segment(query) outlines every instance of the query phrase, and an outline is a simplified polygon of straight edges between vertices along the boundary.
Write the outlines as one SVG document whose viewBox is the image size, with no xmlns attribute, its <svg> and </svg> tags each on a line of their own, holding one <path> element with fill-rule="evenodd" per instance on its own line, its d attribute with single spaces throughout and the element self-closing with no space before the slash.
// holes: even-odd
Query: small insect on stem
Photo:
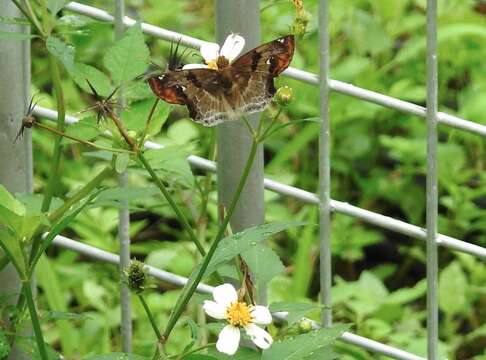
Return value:
<svg viewBox="0 0 486 360">
<path fill-rule="evenodd" d="M 32 128 L 36 121 L 37 121 L 33 115 L 32 116 L 33 111 L 37 104 L 37 103 L 38 102 L 34 103 L 33 102 L 35 96 L 33 96 L 30 101 L 28 108 L 27 114 L 23 117 L 21 127 L 19 131 L 14 140 L 14 143 L 21 137 L 23 136 L 25 128 Z"/>
</svg>

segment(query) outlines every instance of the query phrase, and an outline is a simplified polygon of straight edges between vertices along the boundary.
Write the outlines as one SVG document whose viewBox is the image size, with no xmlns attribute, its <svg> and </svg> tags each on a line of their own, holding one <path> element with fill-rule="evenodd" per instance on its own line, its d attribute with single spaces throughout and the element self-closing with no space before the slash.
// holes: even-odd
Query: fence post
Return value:
<svg viewBox="0 0 486 360">
<path fill-rule="evenodd" d="M 241 122 L 230 122 L 218 125 L 218 194 L 219 202 L 227 206 L 232 198 L 247 159 L 252 140 L 246 126 Z M 260 44 L 260 0 L 217 0 L 216 5 L 216 23 L 218 43 L 222 44 L 228 34 L 233 33 L 240 33 L 246 40 L 244 52 Z M 264 219 L 264 212 L 263 161 L 263 147 L 259 146 L 254 164 L 232 219 L 230 223 L 233 231 L 237 232 L 249 227 L 263 223 Z M 257 288 L 258 301 L 265 301 L 265 291 Z M 258 119 L 258 115 L 249 117 L 254 126 Z"/>
<path fill-rule="evenodd" d="M 331 255 L 330 237 L 331 231 L 331 207 L 330 184 L 331 180 L 330 167 L 330 140 L 329 107 L 329 38 L 328 25 L 329 21 L 328 10 L 328 0 L 321 0 L 319 6 L 320 78 L 320 105 L 321 125 L 319 139 L 319 210 L 320 254 L 320 288 L 321 304 L 323 305 L 321 319 L 323 326 L 327 327 L 331 326 L 332 320 L 331 297 L 332 278 Z"/>
<path fill-rule="evenodd" d="M 1 160 L 0 173 L 0 183 L 13 193 L 18 192 L 27 192 L 32 191 L 32 149 L 30 132 L 26 131 L 23 137 L 13 142 L 21 126 L 21 121 L 27 110 L 30 97 L 30 41 L 18 41 L 0 40 L 0 156 Z M 13 267 L 9 265 L 0 273 L 0 295 L 7 295 L 18 294 L 20 289 L 19 279 Z M 8 17 L 22 17 L 12 1 L 0 1 L 0 15 Z M 0 31 L 12 31 L 29 33 L 29 26 L 8 25 L 0 24 Z M 9 360 L 27 359 L 29 357 L 15 350 L 10 353 Z M 16 295 L 10 299 L 14 304 L 16 301 Z"/>
<path fill-rule="evenodd" d="M 119 212 L 119 220 L 118 229 L 120 262 L 119 267 L 120 279 L 124 280 L 124 269 L 129 266 L 130 260 L 130 239 L 129 232 L 130 222 L 129 205 L 127 200 L 122 200 Z M 121 329 L 122 346 L 123 352 L 130 353 L 132 348 L 131 296 L 129 288 L 124 281 L 121 281 L 120 286 Z M 125 27 L 123 21 L 125 14 L 125 5 L 124 0 L 116 0 L 115 5 L 115 40 L 122 38 Z M 118 181 L 119 187 L 128 187 L 128 170 L 119 175 Z M 120 105 L 124 106 L 123 91 L 121 87 L 118 92 L 118 101 Z"/>
<path fill-rule="evenodd" d="M 427 241 L 426 250 L 427 264 L 427 359 L 434 360 L 438 359 L 438 265 L 437 234 L 438 200 L 437 155 L 438 136 L 437 132 L 438 90 L 437 49 L 437 0 L 427 0 L 427 109 L 426 115 L 427 119 L 427 166 L 426 189 L 426 219 Z"/>
</svg>

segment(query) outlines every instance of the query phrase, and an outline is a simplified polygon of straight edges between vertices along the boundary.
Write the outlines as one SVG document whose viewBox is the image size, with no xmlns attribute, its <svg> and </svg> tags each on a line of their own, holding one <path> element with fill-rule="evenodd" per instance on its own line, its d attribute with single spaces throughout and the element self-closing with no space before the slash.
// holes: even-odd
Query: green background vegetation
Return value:
<svg viewBox="0 0 486 360">
<path fill-rule="evenodd" d="M 424 356 L 426 347 L 425 312 L 425 242 L 374 227 L 344 215 L 334 214 L 332 236 L 334 279 L 333 296 L 335 321 L 353 324 L 352 332 Z M 425 225 L 425 123 L 424 119 L 334 93 L 331 97 L 332 198 L 421 226 Z M 331 77 L 418 104 L 425 105 L 425 0 L 331 0 Z M 52 248 L 37 269 L 41 309 L 82 314 L 70 319 L 45 316 L 46 340 L 70 360 L 76 356 L 120 350 L 119 279 L 115 266 L 91 261 L 73 252 Z M 112 252 L 117 252 L 117 206 L 122 198 L 130 198 L 132 255 L 150 264 L 187 277 L 198 260 L 197 252 L 144 173 L 136 169 L 130 171 L 130 191 L 118 191 L 114 182 L 106 185 L 115 188 L 104 197 L 105 205 L 82 212 L 66 234 L 80 241 Z M 469 0 L 439 0 L 439 40 L 440 110 L 486 125 L 486 25 L 485 2 Z M 486 206 L 485 139 L 441 125 L 439 146 L 440 232 L 482 246 L 486 246 Z M 486 270 L 481 260 L 441 248 L 439 252 L 440 272 L 440 352 L 450 359 L 486 359 Z M 318 226 L 293 227 L 272 240 L 271 246 L 281 257 L 286 269 L 269 283 L 269 302 L 296 301 L 316 303 L 318 292 Z M 171 186 L 181 202 L 197 210 L 204 198 L 192 184 L 205 182 L 204 174 L 190 171 L 184 158 L 189 152 L 207 157 L 211 155 L 210 130 L 190 122 L 182 108 L 173 108 L 157 141 L 169 146 L 170 151 L 160 155 L 160 169 L 170 175 Z M 292 124 L 265 143 L 266 176 L 313 192 L 317 191 L 317 153 L 318 123 Z M 127 0 L 127 16 L 206 40 L 214 40 L 214 13 L 212 0 Z M 76 47 L 76 60 L 103 69 L 102 55 L 113 42 L 112 26 L 78 16 L 65 19 L 82 23 L 78 30 L 60 33 Z M 107 163 L 78 145 L 67 145 L 62 166 L 62 181 L 56 192 L 59 197 L 81 186 Z M 266 221 L 318 221 L 316 207 L 266 191 Z M 288 1 L 262 1 L 262 43 L 288 33 L 296 12 Z M 306 35 L 298 40 L 292 67 L 318 72 L 318 42 L 317 0 L 304 1 L 312 17 Z M 316 87 L 282 77 L 277 82 L 293 87 L 295 99 L 284 115 L 285 122 L 319 116 L 319 93 Z M 45 51 L 33 40 L 32 83 L 43 99 L 39 105 L 55 108 L 55 101 L 49 96 L 51 84 Z M 49 170 L 53 137 L 34 130 L 35 191 L 42 192 Z M 180 291 L 169 284 L 157 284 L 158 290 L 146 296 L 161 325 L 165 322 Z M 151 354 L 154 336 L 139 304 L 134 297 L 134 353 Z M 132 104 L 124 119 L 135 130 L 154 101 L 148 89 L 131 87 L 127 95 Z M 92 98 L 65 74 L 63 83 L 70 115 L 92 103 Z M 216 184 L 213 180 L 209 197 L 209 226 L 199 228 L 209 242 L 216 229 Z M 382 357 L 339 342 L 336 347 L 341 359 L 378 359 Z M 190 327 L 180 324 L 176 329 L 168 349 L 181 351 L 190 336 Z M 168 47 L 165 42 L 146 36 L 153 60 L 162 63 Z M 111 11 L 106 1 L 84 1 Z M 164 120 L 170 109 L 163 104 L 159 117 Z M 190 307 L 188 314 L 197 314 L 196 306 Z M 204 299 L 198 295 L 193 305 Z M 309 315 L 318 319 L 317 310 Z M 109 92 L 109 84 L 101 92 Z"/>
</svg>

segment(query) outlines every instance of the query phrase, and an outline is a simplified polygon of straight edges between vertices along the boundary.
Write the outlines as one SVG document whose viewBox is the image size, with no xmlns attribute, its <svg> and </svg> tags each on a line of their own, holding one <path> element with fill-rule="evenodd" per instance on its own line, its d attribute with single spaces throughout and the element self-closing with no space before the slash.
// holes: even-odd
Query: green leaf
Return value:
<svg viewBox="0 0 486 360">
<path fill-rule="evenodd" d="M 109 78 L 106 74 L 94 67 L 86 64 L 76 62 L 74 65 L 74 69 L 71 75 L 76 84 L 87 93 L 91 93 L 91 89 L 90 89 L 86 80 L 89 80 L 99 95 L 106 97 L 113 91 L 113 86 L 112 86 Z"/>
<path fill-rule="evenodd" d="M 159 103 L 150 123 L 148 127 L 147 134 L 150 136 L 154 136 L 158 134 L 160 132 L 163 125 L 166 121 L 170 113 L 171 109 L 169 105 L 167 103 L 163 102 L 161 104 L 160 100 Z"/>
<path fill-rule="evenodd" d="M 216 349 L 210 349 L 208 352 L 209 355 L 212 356 L 218 360 L 258 360 L 261 358 L 261 354 L 259 352 L 252 350 L 248 348 L 240 347 L 236 353 L 234 355 L 230 356 L 223 353 L 218 352 Z"/>
<path fill-rule="evenodd" d="M 266 284 L 275 276 L 283 272 L 285 268 L 279 257 L 274 251 L 264 244 L 259 244 L 242 253 L 242 257 L 249 267 L 251 271 L 252 277 L 258 288 Z"/>
<path fill-rule="evenodd" d="M 50 12 L 54 15 L 55 15 L 71 0 L 48 0 L 47 2 L 47 6 Z"/>
<path fill-rule="evenodd" d="M 7 356 L 10 352 L 10 345 L 8 340 L 7 337 L 3 331 L 0 331 L 0 359 L 3 359 L 7 357 Z"/>
<path fill-rule="evenodd" d="M 187 356 L 185 356 L 181 359 L 186 360 L 218 360 L 218 359 L 212 356 L 199 354 L 191 354 Z"/>
<path fill-rule="evenodd" d="M 16 214 L 21 216 L 25 214 L 25 208 L 21 202 L 16 199 L 15 198 L 1 183 L 0 185 L 0 202 L 1 206 L 7 209 Z"/>
<path fill-rule="evenodd" d="M 288 323 L 290 325 L 300 320 L 304 317 L 310 312 L 318 308 L 315 304 L 304 303 L 282 302 L 278 302 L 276 303 L 272 303 L 269 308 L 272 313 L 277 312 L 288 312 L 288 315 L 286 316 L 286 320 Z"/>
<path fill-rule="evenodd" d="M 73 46 L 66 43 L 60 39 L 50 35 L 47 39 L 46 44 L 47 49 L 57 60 L 61 62 L 69 73 L 72 73 L 74 70 L 74 61 L 75 49 Z"/>
<path fill-rule="evenodd" d="M 90 316 L 83 314 L 74 313 L 70 312 L 62 311 L 47 311 L 43 316 L 43 320 L 85 320 L 90 319 Z"/>
<path fill-rule="evenodd" d="M 5 40 L 27 40 L 38 37 L 39 36 L 35 35 L 27 33 L 23 33 L 4 31 L 0 31 L 0 39 Z"/>
<path fill-rule="evenodd" d="M 156 170 L 162 170 L 167 172 L 171 175 L 168 180 L 171 182 L 178 182 L 187 187 L 191 187 L 194 183 L 194 179 L 192 171 L 187 159 L 187 153 L 181 146 L 170 146 L 159 149 L 149 150 L 145 152 L 147 160 L 149 161 L 151 166 Z"/>
<path fill-rule="evenodd" d="M 125 153 L 123 153 L 117 155 L 115 161 L 115 171 L 120 174 L 124 172 L 127 168 L 130 160 L 130 158 L 129 154 Z"/>
<path fill-rule="evenodd" d="M 350 327 L 347 325 L 341 324 L 328 328 L 324 328 L 317 330 L 275 343 L 268 349 L 263 352 L 261 360 L 301 360 L 313 355 L 313 353 L 332 344 L 334 340 L 340 336 L 345 331 Z"/>
<path fill-rule="evenodd" d="M 81 140 L 90 141 L 101 135 L 101 132 L 96 119 L 94 116 L 88 116 L 75 123 L 68 126 L 65 133 Z M 75 141 L 66 138 L 64 141 L 66 143 L 76 143 Z"/>
<path fill-rule="evenodd" d="M 30 23 L 27 19 L 18 17 L 14 17 L 0 16 L 0 24 L 11 25 L 30 25 Z"/>
<path fill-rule="evenodd" d="M 467 301 L 466 297 L 468 280 L 462 268 L 457 261 L 454 261 L 441 271 L 439 279 L 439 291 L 440 297 L 439 302 L 439 306 L 441 310 L 450 315 L 461 314 L 467 312 Z"/>
<path fill-rule="evenodd" d="M 205 276 L 208 276 L 218 269 L 218 267 L 244 252 L 256 246 L 261 242 L 269 237 L 290 227 L 305 225 L 301 222 L 290 222 L 288 223 L 273 223 L 265 224 L 250 228 L 241 232 L 225 238 L 221 241 L 206 271 Z"/>
<path fill-rule="evenodd" d="M 122 118 L 128 130 L 136 131 L 141 133 L 144 129 L 150 112 L 154 103 L 154 98 L 144 100 L 131 103 L 129 110 L 122 113 Z M 160 131 L 160 129 L 167 119 L 170 112 L 170 107 L 167 103 L 158 101 L 159 103 L 152 117 L 152 120 L 148 130 L 148 135 L 154 135 Z"/>
<path fill-rule="evenodd" d="M 117 85 L 130 80 L 141 74 L 146 70 L 147 64 L 147 60 L 149 56 L 149 50 L 145 43 L 140 23 L 137 23 L 125 32 L 124 36 L 106 51 L 103 61 L 106 68 L 110 70 L 113 80 Z"/>
<path fill-rule="evenodd" d="M 148 358 L 144 357 L 134 354 L 115 352 L 117 353 L 112 353 L 100 355 L 96 355 L 85 358 L 82 359 L 84 360 L 148 360 Z"/>
</svg>

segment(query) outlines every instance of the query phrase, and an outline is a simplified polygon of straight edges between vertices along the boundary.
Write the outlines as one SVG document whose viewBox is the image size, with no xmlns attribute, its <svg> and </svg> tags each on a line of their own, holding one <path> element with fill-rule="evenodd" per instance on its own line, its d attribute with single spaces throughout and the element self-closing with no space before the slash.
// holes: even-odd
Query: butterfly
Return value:
<svg viewBox="0 0 486 360">
<path fill-rule="evenodd" d="M 207 64 L 192 64 L 181 66 L 180 62 L 170 59 L 168 68 L 163 74 L 150 77 L 148 82 L 152 90 L 158 97 L 171 104 L 178 104 L 187 106 L 191 118 L 202 125 L 211 127 L 225 121 L 236 120 L 242 115 L 253 113 L 261 111 L 271 102 L 276 91 L 274 84 L 274 79 L 289 66 L 293 56 L 295 44 L 294 35 L 288 35 L 259 46 L 238 57 L 244 46 L 244 40 L 240 35 L 230 34 L 220 50 L 219 45 L 211 43 L 206 43 L 201 46 L 201 54 Z"/>
</svg>

